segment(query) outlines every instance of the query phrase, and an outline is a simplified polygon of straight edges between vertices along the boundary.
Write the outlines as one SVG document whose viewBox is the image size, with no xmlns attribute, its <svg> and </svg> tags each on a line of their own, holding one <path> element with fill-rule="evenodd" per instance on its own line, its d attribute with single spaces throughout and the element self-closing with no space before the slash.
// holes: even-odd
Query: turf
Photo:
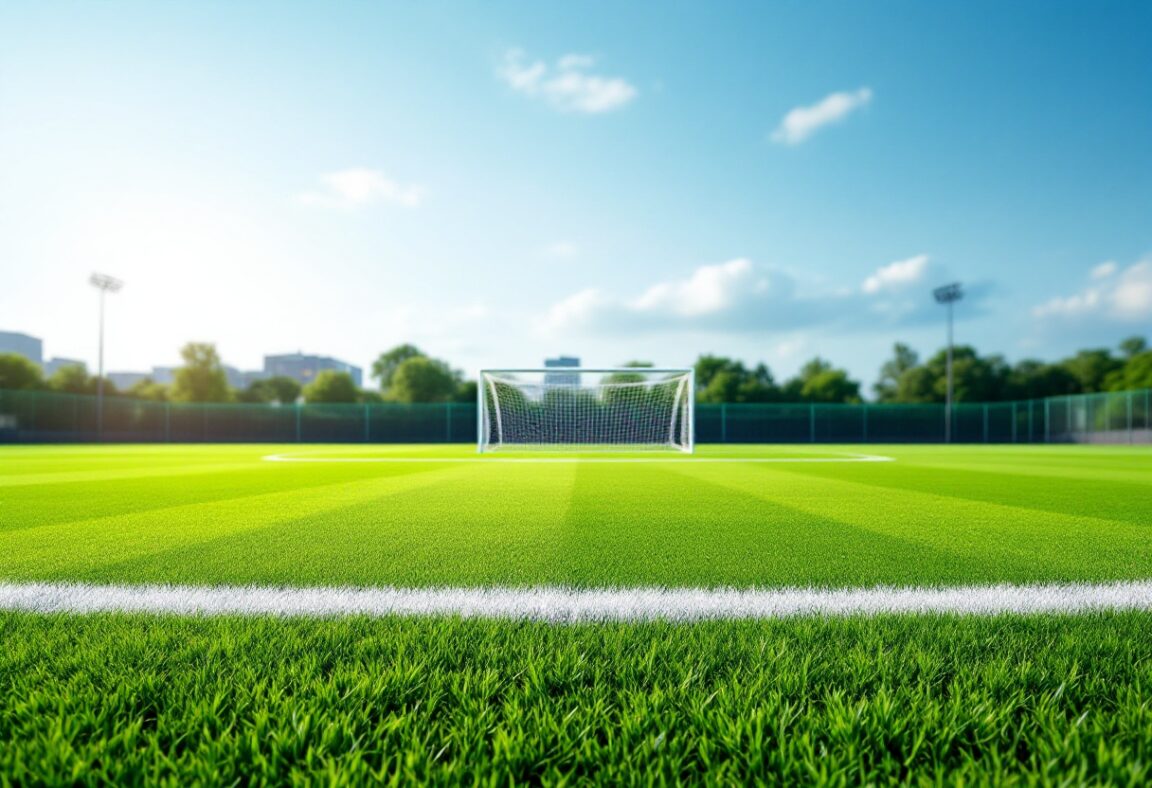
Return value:
<svg viewBox="0 0 1152 788">
<path fill-rule="evenodd" d="M 656 782 L 881 784 L 902 781 L 984 784 L 1147 784 L 1152 777 L 1152 618 L 1144 615 L 1002 618 L 919 617 L 736 623 L 556 626 L 438 619 L 315 620 L 187 619 L 118 616 L 50 617 L 0 613 L 0 782 L 66 784 L 76 782 L 206 784 L 425 782 L 508 784 L 512 782 L 646 784 Z"/>
<path fill-rule="evenodd" d="M 699 458 L 838 457 L 859 447 L 703 447 L 698 456 L 655 464 L 442 462 L 396 463 L 272 463 L 260 459 L 271 452 L 321 457 L 475 459 L 468 447 L 135 446 L 131 447 L 9 447 L 0 452 L 0 581 L 59 580 L 209 584 L 462 586 L 510 585 L 725 587 L 920 585 L 1142 579 L 1152 575 L 1152 452 L 1146 447 L 869 447 L 867 451 L 894 457 L 889 463 L 700 463 Z"/>
<path fill-rule="evenodd" d="M 0 784 L 142 783 L 205 784 L 367 783 L 794 783 L 1148 784 L 1152 773 L 1152 616 L 1141 613 L 977 617 L 921 615 L 729 622 L 553 624 L 451 618 L 186 618 L 151 615 L 49 615 L 0 612 Z M 742 460 L 842 458 L 860 447 L 703 447 L 699 455 L 660 463 L 478 463 L 468 447 L 292 446 L 81 446 L 0 448 L 0 581 L 451 587 L 831 587 L 1127 580 L 1152 578 L 1152 451 L 1147 447 L 867 447 L 895 459 L 884 463 L 756 463 Z M 415 458 L 422 462 L 275 463 L 264 455 L 286 454 L 333 458 Z"/>
</svg>

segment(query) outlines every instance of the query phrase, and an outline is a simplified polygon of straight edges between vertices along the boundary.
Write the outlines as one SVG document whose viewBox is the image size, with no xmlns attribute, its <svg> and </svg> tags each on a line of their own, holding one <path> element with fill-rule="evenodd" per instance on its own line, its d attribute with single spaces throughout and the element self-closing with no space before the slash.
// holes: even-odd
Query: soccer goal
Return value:
<svg viewBox="0 0 1152 788">
<path fill-rule="evenodd" d="M 694 372 L 690 369 L 623 368 L 597 369 L 555 367 L 544 369 L 489 369 L 480 371 L 478 391 L 478 451 L 484 452 L 502 449 L 569 451 L 616 451 L 671 450 L 691 453 L 694 448 Z"/>
</svg>

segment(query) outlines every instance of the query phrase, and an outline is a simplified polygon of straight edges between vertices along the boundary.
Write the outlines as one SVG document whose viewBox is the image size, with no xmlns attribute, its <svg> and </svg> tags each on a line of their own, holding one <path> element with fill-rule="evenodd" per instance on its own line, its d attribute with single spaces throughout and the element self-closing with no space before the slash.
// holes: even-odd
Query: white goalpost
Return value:
<svg viewBox="0 0 1152 788">
<path fill-rule="evenodd" d="M 614 368 L 598 369 L 554 367 L 550 368 L 480 370 L 477 392 L 478 449 L 480 453 L 504 449 L 560 451 L 627 451 L 664 450 L 691 453 L 694 449 L 694 370 L 685 368 Z"/>
</svg>

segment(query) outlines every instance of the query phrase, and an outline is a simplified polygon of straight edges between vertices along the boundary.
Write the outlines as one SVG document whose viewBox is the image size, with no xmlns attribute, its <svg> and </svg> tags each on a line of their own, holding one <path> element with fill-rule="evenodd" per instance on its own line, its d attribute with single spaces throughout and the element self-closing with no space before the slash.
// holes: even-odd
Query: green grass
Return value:
<svg viewBox="0 0 1152 788">
<path fill-rule="evenodd" d="M 359 463 L 305 464 L 261 462 L 273 451 L 336 456 L 473 457 L 468 447 L 159 446 L 155 447 L 9 447 L 0 452 L 0 579 L 142 582 L 444 586 L 561 584 L 582 587 L 649 585 L 766 587 L 786 585 L 847 586 L 1130 579 L 1152 577 L 1152 450 L 1129 447 L 868 447 L 897 459 L 891 463 L 829 464 L 698 463 L 692 458 L 658 464 Z M 698 457 L 829 456 L 859 448 L 703 447 Z"/>
<path fill-rule="evenodd" d="M 0 783 L 137 783 L 438 782 L 769 783 L 1149 783 L 1152 758 L 1152 619 L 1148 614 L 974 618 L 955 616 L 549 626 L 537 623 L 440 619 L 262 619 L 0 613 Z M 921 584 L 1133 579 L 1152 578 L 1152 452 L 1146 447 L 866 447 L 896 462 L 849 464 L 700 463 L 690 456 L 659 464 L 435 462 L 299 464 L 261 462 L 270 453 L 352 456 L 474 457 L 468 447 L 81 446 L 0 448 L 0 581 L 61 580 L 121 582 L 403 585 L 735 586 Z M 704 447 L 698 457 L 832 457 L 861 447 Z"/>
<path fill-rule="evenodd" d="M 730 623 L 556 626 L 455 620 L 312 620 L 174 619 L 120 616 L 66 618 L 0 614 L 0 782 L 226 783 L 351 782 L 599 782 L 615 784 L 709 780 L 716 783 L 884 783 L 907 780 L 1003 784 L 1015 782 L 1147 784 L 1152 775 L 1152 617 L 1134 614 L 1082 617 L 985 618 L 925 617 Z"/>
</svg>

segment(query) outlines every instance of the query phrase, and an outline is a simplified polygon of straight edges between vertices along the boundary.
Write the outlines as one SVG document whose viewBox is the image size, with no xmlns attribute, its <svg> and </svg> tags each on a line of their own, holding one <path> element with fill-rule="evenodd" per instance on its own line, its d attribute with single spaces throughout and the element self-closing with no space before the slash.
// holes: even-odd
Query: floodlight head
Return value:
<svg viewBox="0 0 1152 788">
<path fill-rule="evenodd" d="M 938 303 L 944 304 L 956 302 L 962 299 L 963 295 L 962 287 L 960 283 L 956 282 L 934 289 L 933 296 Z"/>
<path fill-rule="evenodd" d="M 123 286 L 123 281 L 108 275 L 94 272 L 90 277 L 89 283 L 101 290 L 114 293 L 119 291 Z"/>
</svg>

